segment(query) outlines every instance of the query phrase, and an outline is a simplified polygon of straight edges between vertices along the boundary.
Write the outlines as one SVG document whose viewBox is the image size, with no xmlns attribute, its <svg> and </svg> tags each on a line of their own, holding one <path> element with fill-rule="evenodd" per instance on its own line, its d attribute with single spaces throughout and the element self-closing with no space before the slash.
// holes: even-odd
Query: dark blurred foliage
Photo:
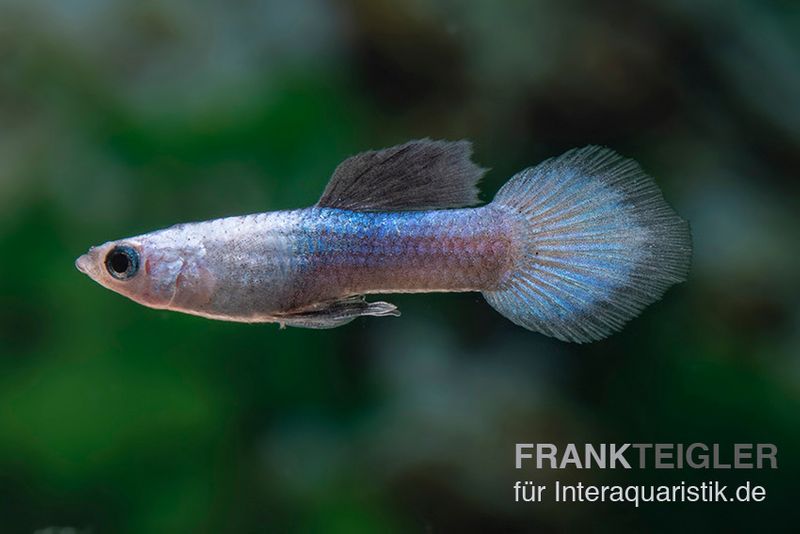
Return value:
<svg viewBox="0 0 800 534">
<path fill-rule="evenodd" d="M 799 208 L 800 128 L 800 4 L 795 0 L 482 1 L 470 0 L 231 1 L 7 0 L 0 5 L 0 531 L 13 533 L 66 525 L 82 532 L 430 531 L 438 532 L 599 530 L 603 531 L 752 530 L 796 517 L 800 401 Z M 493 169 L 482 184 L 487 200 L 513 172 L 574 146 L 603 143 L 643 163 L 678 211 L 692 222 L 696 250 L 691 278 L 611 339 L 586 346 L 566 345 L 520 329 L 498 315 L 476 295 L 393 296 L 405 314 L 399 319 L 363 319 L 334 331 L 309 331 L 213 322 L 141 307 L 97 286 L 74 269 L 73 259 L 93 244 L 185 221 L 309 205 L 318 198 L 334 165 L 351 153 L 423 136 L 474 140 L 477 161 Z M 512 448 L 515 442 L 773 442 L 779 445 L 780 470 L 765 472 L 515 472 Z M 760 505 L 512 505 L 512 481 L 530 477 L 591 482 L 753 481 L 767 486 L 768 500 Z"/>
</svg>

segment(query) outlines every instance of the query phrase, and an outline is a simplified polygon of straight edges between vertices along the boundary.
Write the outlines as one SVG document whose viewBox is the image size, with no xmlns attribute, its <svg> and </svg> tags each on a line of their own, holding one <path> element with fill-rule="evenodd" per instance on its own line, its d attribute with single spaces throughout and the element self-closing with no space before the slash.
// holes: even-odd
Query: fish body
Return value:
<svg viewBox="0 0 800 534">
<path fill-rule="evenodd" d="M 481 291 L 492 306 L 519 325 L 569 341 L 587 341 L 607 336 L 687 274 L 690 249 L 688 227 L 664 201 L 655 185 L 635 164 L 604 149 L 593 148 L 571 153 L 516 175 L 487 206 L 468 208 L 477 201 L 475 184 L 484 171 L 470 162 L 470 144 L 422 140 L 353 157 L 341 164 L 316 207 L 249 215 L 181 225 L 92 248 L 76 261 L 77 268 L 105 286 L 147 306 L 238 322 L 276 322 L 284 325 L 320 328 L 339 326 L 361 315 L 399 315 L 394 304 L 366 301 L 365 294 Z"/>
<path fill-rule="evenodd" d="M 173 250 L 182 271 L 188 268 L 192 276 L 182 276 L 162 294 L 169 298 L 162 307 L 212 318 L 246 322 L 278 322 L 281 312 L 351 295 L 378 293 L 462 292 L 487 290 L 496 287 L 510 257 L 513 233 L 511 220 L 501 211 L 489 207 L 433 211 L 375 213 L 316 207 L 296 210 L 271 212 L 181 225 L 125 240 L 143 250 Z M 159 295 L 157 290 L 141 293 L 148 305 Z M 146 260 L 145 273 L 153 270 L 152 264 Z M 171 261 L 155 260 L 169 266 Z"/>
</svg>

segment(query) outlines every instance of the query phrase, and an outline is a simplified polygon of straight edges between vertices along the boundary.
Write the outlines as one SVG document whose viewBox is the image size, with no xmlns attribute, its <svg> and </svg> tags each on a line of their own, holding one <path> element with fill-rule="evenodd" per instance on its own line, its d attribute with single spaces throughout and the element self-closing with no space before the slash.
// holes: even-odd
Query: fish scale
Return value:
<svg viewBox="0 0 800 534">
<path fill-rule="evenodd" d="M 423 212 L 364 213 L 324 208 L 312 208 L 301 216 L 298 251 L 308 269 L 297 276 L 313 276 L 314 283 L 304 285 L 304 290 L 314 295 L 299 294 L 297 300 L 330 298 L 343 289 L 354 294 L 388 292 L 479 291 L 495 287 L 510 253 L 510 224 L 496 210 L 485 208 Z"/>
</svg>

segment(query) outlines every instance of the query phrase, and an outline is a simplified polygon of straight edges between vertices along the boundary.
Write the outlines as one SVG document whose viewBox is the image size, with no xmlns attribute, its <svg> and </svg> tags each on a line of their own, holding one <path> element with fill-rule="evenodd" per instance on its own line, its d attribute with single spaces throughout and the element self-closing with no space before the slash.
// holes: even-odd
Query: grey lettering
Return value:
<svg viewBox="0 0 800 534">
<path fill-rule="evenodd" d="M 522 469 L 522 460 L 532 458 L 532 454 L 524 452 L 522 450 L 529 449 L 533 449 L 533 444 L 529 443 L 516 443 L 516 469 Z"/>
<path fill-rule="evenodd" d="M 631 469 L 630 465 L 624 456 L 624 452 L 629 448 L 630 444 L 624 444 L 618 448 L 616 444 L 612 444 L 610 453 L 611 455 L 609 466 L 611 468 L 615 468 L 618 461 L 625 469 Z"/>
<path fill-rule="evenodd" d="M 709 467 L 708 449 L 706 445 L 702 443 L 692 443 L 686 450 L 686 457 L 687 463 L 691 468 L 700 469 L 705 469 Z M 703 452 L 695 457 L 692 452 L 697 449 L 701 449 Z M 696 457 L 700 461 L 695 461 Z"/>
<path fill-rule="evenodd" d="M 655 463 L 654 465 L 656 469 L 670 469 L 674 468 L 674 464 L 668 461 L 672 459 L 672 451 L 673 447 L 671 444 L 659 443 L 655 445 Z"/>
<path fill-rule="evenodd" d="M 734 444 L 734 468 L 739 469 L 752 469 L 753 465 L 752 461 L 746 461 L 752 458 L 752 444 Z"/>
<path fill-rule="evenodd" d="M 777 469 L 777 461 L 776 457 L 777 453 L 777 447 L 773 444 L 766 443 L 766 444 L 757 444 L 757 465 L 759 469 L 763 468 L 764 460 L 769 459 L 770 469 Z"/>
</svg>

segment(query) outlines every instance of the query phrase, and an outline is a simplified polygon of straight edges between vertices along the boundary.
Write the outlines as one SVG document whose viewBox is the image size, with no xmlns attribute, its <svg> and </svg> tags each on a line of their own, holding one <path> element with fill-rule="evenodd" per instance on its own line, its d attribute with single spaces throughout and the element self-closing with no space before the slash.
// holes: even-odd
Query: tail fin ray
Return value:
<svg viewBox="0 0 800 534">
<path fill-rule="evenodd" d="M 603 338 L 620 328 L 649 304 L 659 299 L 668 287 L 686 279 L 691 253 L 691 240 L 688 225 L 666 202 L 657 186 L 633 160 L 623 158 L 606 148 L 591 146 L 573 150 L 515 175 L 498 193 L 492 205 L 518 219 L 519 227 L 514 262 L 497 289 L 483 293 L 493 307 L 518 325 L 567 341 L 585 342 Z"/>
</svg>

